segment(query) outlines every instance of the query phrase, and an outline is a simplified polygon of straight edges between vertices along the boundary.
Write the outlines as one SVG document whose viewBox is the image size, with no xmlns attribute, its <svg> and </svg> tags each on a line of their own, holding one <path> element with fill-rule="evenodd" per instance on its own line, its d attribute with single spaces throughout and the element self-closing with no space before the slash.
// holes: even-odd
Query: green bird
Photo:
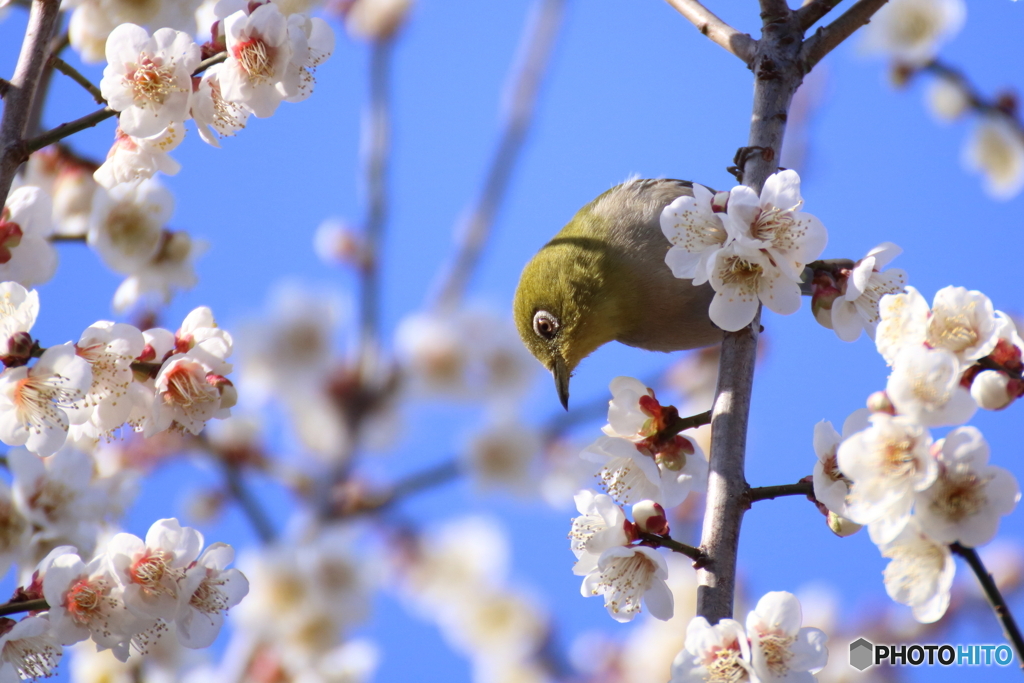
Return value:
<svg viewBox="0 0 1024 683">
<path fill-rule="evenodd" d="M 671 245 L 659 226 L 662 209 L 681 195 L 692 196 L 692 182 L 667 179 L 635 179 L 614 187 L 583 207 L 566 226 L 531 259 L 522 272 L 513 303 L 515 323 L 526 347 L 552 373 L 560 401 L 568 410 L 569 380 L 580 361 L 605 343 L 616 341 L 634 347 L 665 352 L 710 346 L 722 340 L 723 332 L 710 321 L 708 311 L 714 292 L 709 283 L 694 287 L 689 280 L 676 279 L 664 259 Z"/>
</svg>

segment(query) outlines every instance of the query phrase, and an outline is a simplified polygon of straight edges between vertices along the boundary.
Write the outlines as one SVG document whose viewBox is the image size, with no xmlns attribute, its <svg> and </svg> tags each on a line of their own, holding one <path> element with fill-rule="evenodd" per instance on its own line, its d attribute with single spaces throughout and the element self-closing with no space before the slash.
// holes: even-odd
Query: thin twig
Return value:
<svg viewBox="0 0 1024 683">
<path fill-rule="evenodd" d="M 45 599 L 30 600 L 17 602 L 11 602 L 0 604 L 0 616 L 4 616 L 24 612 L 47 610 L 50 606 Z"/>
<path fill-rule="evenodd" d="M 757 487 L 750 488 L 748 492 L 748 499 L 751 503 L 763 500 L 772 499 L 785 496 L 795 496 L 800 495 L 813 497 L 814 494 L 813 483 L 808 481 L 802 481 L 792 484 Z"/>
<path fill-rule="evenodd" d="M 92 95 L 97 104 L 101 105 L 105 105 L 106 101 L 101 92 L 100 89 L 74 68 L 58 57 L 54 57 L 50 59 L 54 68 L 73 80 Z"/>
<path fill-rule="evenodd" d="M 819 28 L 814 35 L 803 43 L 800 58 L 803 64 L 803 73 L 808 73 L 819 61 L 861 27 L 869 22 L 871 18 L 888 0 L 860 0 L 827 26 Z"/>
<path fill-rule="evenodd" d="M 25 156 L 34 152 L 80 131 L 94 126 L 107 119 L 117 116 L 117 112 L 107 106 L 92 113 L 70 122 L 61 124 L 54 128 L 38 136 L 24 142 Z"/>
<path fill-rule="evenodd" d="M 839 4 L 843 0 L 814 0 L 793 11 L 798 27 L 803 31 L 807 30 Z"/>
<path fill-rule="evenodd" d="M 707 559 L 705 553 L 699 548 L 687 545 L 674 540 L 670 536 L 639 532 L 639 539 L 647 545 L 654 547 L 663 547 L 686 556 L 698 563 L 704 563 Z"/>
<path fill-rule="evenodd" d="M 950 550 L 963 558 L 971 568 L 978 580 L 997 618 L 1000 622 L 1005 636 L 1013 646 L 1016 652 L 1017 660 L 1024 670 L 1024 638 L 1009 607 L 994 580 L 974 548 L 965 547 L 957 543 L 950 545 Z"/>
<path fill-rule="evenodd" d="M 566 0 L 539 0 L 539 8 L 524 28 L 521 56 L 514 64 L 512 77 L 504 91 L 509 107 L 503 130 L 481 191 L 466 220 L 459 225 L 458 232 L 461 243 L 438 291 L 437 303 L 441 308 L 454 307 L 462 297 L 477 266 L 484 247 L 489 238 L 496 215 L 505 197 L 509 182 L 533 119 L 539 90 L 550 61 L 550 56 L 560 30 Z"/>
<path fill-rule="evenodd" d="M 239 505 L 262 542 L 266 544 L 272 543 L 277 535 L 270 518 L 258 500 L 249 489 L 244 479 L 242 470 L 235 465 L 222 460 L 221 463 L 226 485 L 229 492 Z"/>
<path fill-rule="evenodd" d="M 722 20 L 709 10 L 697 0 L 666 0 L 669 4 L 688 20 L 704 35 L 717 44 L 738 57 L 749 67 L 753 60 L 756 49 L 756 41 L 748 34 L 742 33 Z"/>
<path fill-rule="evenodd" d="M 31 5 L 29 18 L 19 58 L 5 95 L 2 117 L 0 121 L 0 202 L 5 201 L 18 168 L 27 158 L 29 153 L 25 148 L 23 137 L 26 133 L 37 88 L 48 59 L 50 41 L 59 20 L 60 0 L 34 0 Z"/>
<path fill-rule="evenodd" d="M 938 76 L 955 82 L 966 97 L 971 108 L 981 114 L 1000 117 L 1012 125 L 1020 136 L 1024 139 L 1024 125 L 1014 111 L 1015 107 L 1008 108 L 1001 105 L 999 100 L 986 98 L 977 87 L 973 85 L 964 73 L 948 64 L 936 59 L 921 67 L 912 73 L 928 71 Z"/>
<path fill-rule="evenodd" d="M 390 66 L 393 42 L 389 39 L 373 42 L 370 58 L 370 89 L 368 110 L 363 122 L 364 167 L 365 189 L 367 196 L 367 213 L 364 221 L 365 243 L 360 277 L 361 289 L 360 313 L 361 353 L 365 364 L 377 346 L 380 309 L 380 291 L 379 254 L 388 217 L 388 164 L 390 149 L 391 112 L 390 107 Z"/>
<path fill-rule="evenodd" d="M 200 62 L 196 68 L 192 75 L 195 76 L 199 75 L 211 66 L 223 62 L 227 59 L 228 53 L 224 51 L 210 57 Z"/>
<path fill-rule="evenodd" d="M 710 424 L 712 420 L 712 411 L 709 410 L 698 414 L 686 417 L 681 417 L 677 416 L 673 421 L 666 426 L 665 433 L 678 434 L 684 430 L 691 429 Z"/>
</svg>

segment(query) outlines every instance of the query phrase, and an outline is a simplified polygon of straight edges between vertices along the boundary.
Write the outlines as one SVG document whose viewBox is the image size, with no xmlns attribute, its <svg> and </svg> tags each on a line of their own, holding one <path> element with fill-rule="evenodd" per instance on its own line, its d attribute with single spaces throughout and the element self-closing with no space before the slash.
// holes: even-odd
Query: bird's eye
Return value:
<svg viewBox="0 0 1024 683">
<path fill-rule="evenodd" d="M 552 339 L 556 334 L 559 328 L 558 320 L 549 312 L 541 310 L 536 312 L 533 319 L 533 325 L 535 333 L 539 336 L 547 340 Z"/>
</svg>

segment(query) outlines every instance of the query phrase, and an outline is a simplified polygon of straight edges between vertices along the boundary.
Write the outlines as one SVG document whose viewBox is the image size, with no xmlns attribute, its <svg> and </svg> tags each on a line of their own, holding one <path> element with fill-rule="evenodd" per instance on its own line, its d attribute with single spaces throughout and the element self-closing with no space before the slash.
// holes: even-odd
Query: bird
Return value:
<svg viewBox="0 0 1024 683">
<path fill-rule="evenodd" d="M 710 321 L 708 310 L 715 293 L 708 282 L 695 287 L 690 280 L 676 278 L 664 261 L 671 244 L 661 230 L 660 217 L 663 209 L 680 195 L 693 196 L 692 182 L 672 179 L 635 179 L 613 187 L 583 207 L 524 267 L 513 300 L 513 316 L 522 341 L 535 358 L 552 373 L 561 405 L 568 411 L 570 377 L 582 359 L 610 341 L 648 350 L 666 352 L 711 346 L 721 341 L 724 332 Z"/>
</svg>

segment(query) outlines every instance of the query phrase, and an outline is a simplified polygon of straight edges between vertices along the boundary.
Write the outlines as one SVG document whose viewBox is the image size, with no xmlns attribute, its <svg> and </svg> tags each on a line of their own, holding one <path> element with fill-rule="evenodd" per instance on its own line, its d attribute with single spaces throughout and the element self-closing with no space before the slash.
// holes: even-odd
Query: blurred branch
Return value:
<svg viewBox="0 0 1024 683">
<path fill-rule="evenodd" d="M 950 550 L 964 559 L 975 574 L 993 610 L 1003 629 L 1004 635 L 1013 646 L 1016 652 L 1016 659 L 1024 670 L 1024 639 L 1009 607 L 994 580 L 974 548 L 965 547 L 957 543 L 950 545 Z"/>
<path fill-rule="evenodd" d="M 812 0 L 793 12 L 796 19 L 797 23 L 801 30 L 805 31 L 836 7 L 843 0 Z"/>
<path fill-rule="evenodd" d="M 55 56 L 51 58 L 51 63 L 54 68 L 73 80 L 92 95 L 97 104 L 102 105 L 106 104 L 105 99 L 97 86 L 96 86 L 75 69 L 58 57 Z"/>
<path fill-rule="evenodd" d="M 333 513 L 329 517 L 339 518 L 376 513 L 397 503 L 401 500 L 415 494 L 450 482 L 459 477 L 463 472 L 462 466 L 456 458 L 418 472 L 401 479 L 384 491 L 368 494 L 356 493 L 351 500 L 342 499 L 334 502 Z"/>
<path fill-rule="evenodd" d="M 370 90 L 368 111 L 363 122 L 364 165 L 365 185 L 367 196 L 367 213 L 364 223 L 366 239 L 364 257 L 361 272 L 360 326 L 361 334 L 360 346 L 363 366 L 377 345 L 379 332 L 380 298 L 379 253 L 388 216 L 388 160 L 390 149 L 390 65 L 393 42 L 389 39 L 373 41 L 370 57 Z"/>
<path fill-rule="evenodd" d="M 59 19 L 60 0 L 33 0 L 21 50 L 15 70 L 5 93 L 3 113 L 0 119 L 0 201 L 5 201 L 18 168 L 27 158 L 29 153 L 23 138 L 28 128 L 35 95 L 49 56 L 49 45 Z"/>
<path fill-rule="evenodd" d="M 756 50 L 756 41 L 748 34 L 740 32 L 722 20 L 705 7 L 697 0 L 666 0 L 669 4 L 694 25 L 701 33 L 720 46 L 741 59 L 748 67 L 752 64 Z"/>
<path fill-rule="evenodd" d="M 1024 138 L 1024 126 L 1016 114 L 1016 102 L 1015 97 L 1008 103 L 998 98 L 994 99 L 986 98 L 973 84 L 962 71 L 942 61 L 935 59 L 910 74 L 926 71 L 956 83 L 966 97 L 972 109 L 979 113 L 1001 116 L 1014 126 L 1019 134 Z"/>
<path fill-rule="evenodd" d="M 45 599 L 34 599 L 36 600 L 16 601 L 0 604 L 0 616 L 4 616 L 24 612 L 47 610 L 50 606 Z"/>
<path fill-rule="evenodd" d="M 242 469 L 235 465 L 220 459 L 226 485 L 229 492 L 236 501 L 252 525 L 263 544 L 271 544 L 275 539 L 277 534 L 269 517 L 258 500 L 249 489 L 245 481 Z"/>
<path fill-rule="evenodd" d="M 800 495 L 809 497 L 813 499 L 814 494 L 813 483 L 810 481 L 802 481 L 792 484 L 757 487 L 750 488 L 748 492 L 748 499 L 751 503 L 763 500 L 773 499 L 779 497 Z"/>
<path fill-rule="evenodd" d="M 888 0 L 860 0 L 827 26 L 819 28 L 812 37 L 806 40 L 803 44 L 800 55 L 804 73 L 809 72 L 818 62 L 859 28 L 869 22 L 871 18 Z"/>
<path fill-rule="evenodd" d="M 560 29 L 566 0 L 539 0 L 539 7 L 524 28 L 521 57 L 514 65 L 513 74 L 504 92 L 509 107 L 504 128 L 481 192 L 465 221 L 460 222 L 458 236 L 462 241 L 440 287 L 436 303 L 441 307 L 454 307 L 462 297 L 479 262 L 482 251 L 490 235 L 496 214 L 504 200 L 511 176 L 532 122 L 540 86 L 550 61 L 551 53 Z"/>
</svg>

